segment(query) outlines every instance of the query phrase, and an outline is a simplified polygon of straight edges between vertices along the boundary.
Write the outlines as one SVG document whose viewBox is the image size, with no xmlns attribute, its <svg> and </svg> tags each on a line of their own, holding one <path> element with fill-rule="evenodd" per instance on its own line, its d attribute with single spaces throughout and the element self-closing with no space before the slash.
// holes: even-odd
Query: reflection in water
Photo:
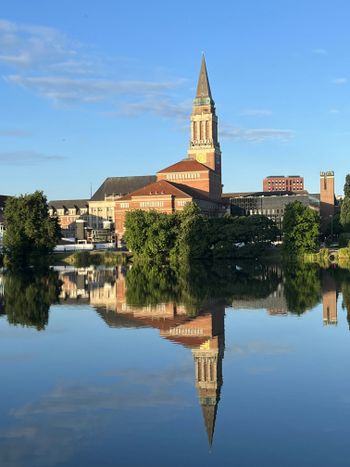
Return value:
<svg viewBox="0 0 350 467">
<path fill-rule="evenodd" d="M 225 308 L 242 309 L 265 309 L 271 316 L 286 315 L 290 312 L 300 315 L 309 310 L 322 300 L 323 312 L 323 324 L 338 324 L 337 299 L 340 291 L 343 296 L 343 306 L 347 311 L 347 316 L 350 324 L 350 272 L 342 270 L 321 270 L 311 265 L 284 268 L 274 265 L 264 266 L 254 263 L 235 265 L 221 263 L 210 268 L 197 265 L 177 271 L 166 269 L 155 269 L 136 264 L 128 271 L 125 266 L 110 269 L 61 267 L 41 275 L 30 270 L 26 275 L 0 274 L 0 314 L 6 314 L 8 322 L 15 325 L 33 326 L 40 330 L 44 329 L 48 322 L 50 305 L 57 302 L 78 305 L 90 304 L 110 328 L 133 328 L 144 327 L 158 329 L 162 338 L 191 350 L 194 362 L 193 373 L 210 446 L 213 441 L 215 424 L 223 381 L 222 367 L 225 345 Z"/>
<path fill-rule="evenodd" d="M 322 292 L 323 314 L 323 323 L 326 325 L 335 325 L 338 323 L 337 310 L 337 296 L 338 296 L 335 278 L 331 271 L 323 270 L 321 274 Z"/>
<path fill-rule="evenodd" d="M 29 270 L 21 274 L 8 273 L 1 278 L 3 282 L 3 295 L 0 299 L 4 312 L 6 313 L 8 322 L 13 325 L 32 326 L 39 330 L 43 330 L 48 323 L 49 309 L 52 304 L 58 301 L 60 284 L 57 273 L 51 270 L 44 272 L 36 272 Z"/>
</svg>

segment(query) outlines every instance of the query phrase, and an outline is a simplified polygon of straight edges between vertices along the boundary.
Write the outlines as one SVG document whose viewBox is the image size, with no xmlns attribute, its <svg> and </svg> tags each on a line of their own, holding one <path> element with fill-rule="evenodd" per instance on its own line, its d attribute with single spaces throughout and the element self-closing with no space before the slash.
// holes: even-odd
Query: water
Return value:
<svg viewBox="0 0 350 467">
<path fill-rule="evenodd" d="M 278 266 L 244 264 L 239 266 L 197 267 L 174 272 L 149 268 L 117 269 L 67 269 L 44 274 L 28 274 L 24 277 L 9 275 L 0 277 L 0 395 L 0 466 L 177 466 L 182 465 L 219 466 L 348 466 L 348 446 L 350 410 L 350 337 L 348 319 L 350 312 L 350 272 L 338 269 L 326 271 L 311 267 L 283 270 Z"/>
</svg>

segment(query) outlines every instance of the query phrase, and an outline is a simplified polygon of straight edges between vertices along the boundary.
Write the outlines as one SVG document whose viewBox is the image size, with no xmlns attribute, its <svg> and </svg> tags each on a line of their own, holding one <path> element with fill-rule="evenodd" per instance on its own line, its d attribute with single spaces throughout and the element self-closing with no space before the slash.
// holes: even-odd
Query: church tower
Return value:
<svg viewBox="0 0 350 467">
<path fill-rule="evenodd" d="M 221 154 L 220 145 L 218 141 L 218 121 L 215 110 L 215 103 L 212 97 L 209 82 L 204 54 L 203 53 L 200 72 L 198 82 L 196 96 L 194 100 L 191 118 L 191 135 L 190 144 L 188 152 L 188 157 L 195 160 L 208 167 L 214 172 L 212 192 L 218 192 L 220 197 L 222 192 L 221 169 Z"/>
</svg>

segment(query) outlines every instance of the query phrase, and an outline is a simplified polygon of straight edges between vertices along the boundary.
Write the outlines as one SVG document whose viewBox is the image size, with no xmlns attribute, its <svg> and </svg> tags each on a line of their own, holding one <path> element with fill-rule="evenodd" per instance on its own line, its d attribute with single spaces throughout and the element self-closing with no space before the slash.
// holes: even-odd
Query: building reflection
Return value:
<svg viewBox="0 0 350 467">
<path fill-rule="evenodd" d="M 68 302 L 73 300 L 83 303 L 87 300 L 95 307 L 97 312 L 109 327 L 144 327 L 158 329 L 161 337 L 191 350 L 195 365 L 195 381 L 209 443 L 211 447 L 214 435 L 216 417 L 222 383 L 222 362 L 224 355 L 224 325 L 225 303 L 216 303 L 204 305 L 194 315 L 193 310 L 189 311 L 185 305 L 174 303 L 161 303 L 144 306 L 135 306 L 127 303 L 127 292 L 125 271 L 120 267 L 112 270 L 107 275 L 91 268 L 61 271 L 60 276 L 62 282 L 61 299 Z"/>
<path fill-rule="evenodd" d="M 223 380 L 222 371 L 225 343 L 224 319 L 226 302 L 215 301 L 201 305 L 199 309 L 194 310 L 184 304 L 168 301 L 141 306 L 128 303 L 126 270 L 122 267 L 107 270 L 91 268 L 79 269 L 69 268 L 61 272 L 60 277 L 62 282 L 61 299 L 68 302 L 73 300 L 77 303 L 90 303 L 108 326 L 116 328 L 152 328 L 158 330 L 160 337 L 191 350 L 194 362 L 195 382 L 209 444 L 213 442 L 216 418 Z M 290 311 L 286 294 L 286 285 L 281 272 L 277 270 L 278 281 L 274 290 L 264 297 L 239 296 L 231 301 L 233 309 L 264 309 L 271 315 L 286 315 Z M 323 324 L 337 324 L 337 287 L 333 272 L 321 271 L 321 286 L 323 306 Z M 259 278 L 263 284 L 268 278 Z"/>
<path fill-rule="evenodd" d="M 191 349 L 195 364 L 195 372 L 196 386 L 202 411 L 209 444 L 211 446 L 214 434 L 216 417 L 221 388 L 223 382 L 222 375 L 222 362 L 224 355 L 224 327 L 225 303 L 220 303 L 204 305 L 200 310 L 196 310 L 196 316 L 191 316 L 191 312 L 184 305 L 171 303 L 164 303 L 140 307 L 127 304 L 126 296 L 126 280 L 125 275 L 119 273 L 117 280 L 117 304 L 115 314 L 121 316 L 128 316 L 129 322 L 133 320 L 143 326 L 159 329 L 160 336 L 174 343 Z"/>
<path fill-rule="evenodd" d="M 321 277 L 322 294 L 323 314 L 323 321 L 324 325 L 337 325 L 338 321 L 337 314 L 337 301 L 338 295 L 336 282 L 334 276 L 331 272 L 327 270 L 323 270 Z"/>
</svg>

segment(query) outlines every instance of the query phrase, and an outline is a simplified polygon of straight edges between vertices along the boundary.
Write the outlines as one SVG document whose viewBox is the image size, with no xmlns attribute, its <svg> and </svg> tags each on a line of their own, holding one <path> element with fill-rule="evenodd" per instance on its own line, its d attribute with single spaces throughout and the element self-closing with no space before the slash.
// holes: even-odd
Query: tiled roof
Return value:
<svg viewBox="0 0 350 467">
<path fill-rule="evenodd" d="M 183 197 L 191 197 L 188 193 L 183 190 L 183 186 L 172 183 L 165 180 L 160 180 L 150 184 L 123 197 L 118 200 L 122 201 L 125 200 L 129 200 L 133 197 L 141 196 L 160 195 L 171 195 Z"/>
<path fill-rule="evenodd" d="M 127 194 L 145 186 L 157 180 L 155 175 L 147 175 L 145 176 L 114 177 L 108 177 L 94 194 L 91 199 L 91 201 L 103 201 L 106 196 L 114 195 L 119 196 L 124 196 Z"/>
<path fill-rule="evenodd" d="M 178 172 L 197 171 L 208 171 L 213 170 L 203 164 L 199 163 L 197 160 L 193 159 L 185 159 L 183 160 L 178 162 L 164 169 L 157 172 L 158 173 Z"/>
<path fill-rule="evenodd" d="M 117 200 L 120 201 L 129 200 L 133 197 L 144 196 L 149 196 L 153 195 L 157 196 L 162 195 L 171 195 L 183 198 L 191 198 L 200 200 L 204 200 L 210 202 L 215 202 L 219 204 L 223 203 L 219 200 L 215 200 L 204 194 L 200 191 L 192 187 L 182 184 L 172 182 L 165 180 L 160 180 L 156 182 L 151 184 L 150 184 L 123 197 Z"/>
<path fill-rule="evenodd" d="M 70 209 L 68 208 L 72 208 L 76 207 L 81 208 L 88 207 L 88 199 L 79 199 L 75 200 L 57 200 L 49 201 L 47 206 L 57 209 L 64 207 Z"/>
</svg>

